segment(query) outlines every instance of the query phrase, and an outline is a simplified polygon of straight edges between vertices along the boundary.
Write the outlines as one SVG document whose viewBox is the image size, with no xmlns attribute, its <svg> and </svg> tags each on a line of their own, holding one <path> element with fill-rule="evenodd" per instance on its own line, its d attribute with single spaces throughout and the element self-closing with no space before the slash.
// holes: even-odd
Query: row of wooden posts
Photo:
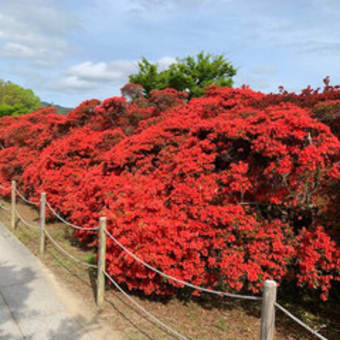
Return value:
<svg viewBox="0 0 340 340">
<path fill-rule="evenodd" d="M 260 340 L 274 340 L 275 318 L 275 305 L 277 293 L 277 285 L 275 281 L 271 280 L 266 280 L 264 283 L 264 288 L 262 297 L 261 318 Z M 107 224 L 106 217 L 100 217 L 99 222 L 98 236 L 99 240 L 98 255 L 98 260 L 97 264 L 98 266 L 97 275 L 96 300 L 97 306 L 100 307 L 104 304 L 105 286 L 105 272 L 106 250 L 106 231 Z M 45 229 L 46 221 L 46 193 L 41 193 L 40 202 L 40 248 L 39 246 L 40 255 L 43 256 L 45 251 L 46 239 Z M 12 180 L 11 205 L 11 226 L 14 230 L 16 227 L 16 182 Z"/>
</svg>

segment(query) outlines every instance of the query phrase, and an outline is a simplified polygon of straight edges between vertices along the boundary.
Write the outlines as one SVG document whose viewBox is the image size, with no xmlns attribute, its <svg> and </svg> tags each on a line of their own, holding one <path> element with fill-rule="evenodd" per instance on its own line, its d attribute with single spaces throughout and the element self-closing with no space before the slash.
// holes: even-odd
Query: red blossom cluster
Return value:
<svg viewBox="0 0 340 340">
<path fill-rule="evenodd" d="M 16 180 L 20 186 L 22 183 L 22 176 L 25 170 L 38 159 L 42 151 L 53 141 L 67 133 L 69 129 L 65 123 L 67 118 L 57 114 L 55 109 L 51 107 L 46 107 L 32 113 L 18 117 L 5 116 L 0 119 L 0 183 L 8 183 L 12 180 Z M 9 195 L 9 191 L 3 190 L 0 193 Z"/>
<path fill-rule="evenodd" d="M 170 275 L 201 286 L 232 291 L 259 291 L 263 281 L 268 278 L 321 290 L 321 298 L 326 299 L 333 282 L 340 279 L 339 246 L 339 213 L 340 163 L 339 120 L 340 87 L 330 87 L 327 81 L 322 92 L 309 89 L 298 94 L 282 93 L 265 95 L 245 87 L 237 89 L 210 87 L 203 98 L 195 98 L 188 102 L 186 94 L 170 89 L 152 92 L 150 98 L 143 97 L 143 89 L 132 84 L 126 85 L 121 92 L 127 97 L 114 97 L 101 102 L 94 100 L 84 102 L 66 117 L 61 117 L 52 112 L 43 110 L 18 118 L 1 118 L 0 123 L 0 184 L 15 178 L 28 197 L 38 198 L 40 192 L 45 191 L 50 202 L 69 221 L 85 227 L 95 227 L 101 215 L 107 216 L 109 232 L 144 261 Z M 107 256 L 107 271 L 130 289 L 142 290 L 147 294 L 172 294 L 181 284 L 164 279 L 137 262 L 108 239 Z M 75 230 L 75 235 L 84 245 L 93 246 L 96 239 L 93 231 Z"/>
</svg>

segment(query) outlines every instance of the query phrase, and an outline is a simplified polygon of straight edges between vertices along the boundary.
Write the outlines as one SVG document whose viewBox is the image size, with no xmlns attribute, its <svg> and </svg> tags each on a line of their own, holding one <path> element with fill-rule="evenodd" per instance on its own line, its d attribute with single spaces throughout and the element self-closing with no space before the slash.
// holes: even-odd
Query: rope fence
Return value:
<svg viewBox="0 0 340 340">
<path fill-rule="evenodd" d="M 12 209 L 8 208 L 7 208 L 0 203 L 0 209 L 2 209 L 6 211 L 10 211 Z"/>
<path fill-rule="evenodd" d="M 82 261 L 75 257 L 58 244 L 57 241 L 55 241 L 46 229 L 44 231 L 47 237 L 52 243 L 58 249 L 63 253 L 74 261 L 84 266 L 92 268 L 98 268 L 98 266 L 93 264 L 85 263 L 87 262 Z"/>
<path fill-rule="evenodd" d="M 35 229 L 40 229 L 40 225 L 33 225 L 26 221 L 21 215 L 17 209 L 15 209 L 16 214 L 20 221 L 25 225 L 30 228 Z"/>
<path fill-rule="evenodd" d="M 116 281 L 105 271 L 104 273 L 107 278 L 127 299 L 143 312 L 153 321 L 160 325 L 161 326 L 169 332 L 175 335 L 180 339 L 186 340 L 190 340 L 186 337 L 179 333 L 178 332 L 161 321 L 148 311 L 124 291 Z"/>
<path fill-rule="evenodd" d="M 16 193 L 22 200 L 28 204 L 33 205 L 39 204 L 41 202 L 37 201 L 32 201 L 26 198 L 25 197 L 18 189 L 16 189 Z"/>
<path fill-rule="evenodd" d="M 90 228 L 85 228 L 71 223 L 67 221 L 63 218 L 53 209 L 48 201 L 47 200 L 46 204 L 49 209 L 54 215 L 58 219 L 65 224 L 73 228 L 78 230 L 82 230 L 93 231 L 98 230 L 98 227 Z"/>
<path fill-rule="evenodd" d="M 294 321 L 307 330 L 312 334 L 320 339 L 325 340 L 327 340 L 327 338 L 326 338 L 321 335 L 316 331 L 311 328 L 299 319 L 293 315 L 286 309 L 276 302 L 275 301 L 275 306 Z"/>
<path fill-rule="evenodd" d="M 12 187 L 9 186 L 7 187 L 0 184 L 0 188 L 4 190 L 8 190 Z"/>
<path fill-rule="evenodd" d="M 153 271 L 166 278 L 184 285 L 185 286 L 201 291 L 222 296 L 227 296 L 227 297 L 258 301 L 263 299 L 260 297 L 243 295 L 228 293 L 221 291 L 214 290 L 195 285 L 190 283 L 174 277 L 159 270 L 150 265 L 141 259 L 124 246 L 110 233 L 106 231 L 107 236 L 113 240 L 117 245 L 138 262 L 142 264 L 149 269 Z"/>
<path fill-rule="evenodd" d="M 110 281 L 128 300 L 147 315 L 149 319 L 158 324 L 168 332 L 183 340 L 190 340 L 164 323 L 148 311 L 123 290 L 117 282 L 106 272 L 106 247 L 107 239 L 110 239 L 127 254 L 135 260 L 147 268 L 166 278 L 196 290 L 212 294 L 234 298 L 258 301 L 262 302 L 261 313 L 260 340 L 274 340 L 275 318 L 275 309 L 277 308 L 285 314 L 292 320 L 304 328 L 316 337 L 322 340 L 328 340 L 324 337 L 293 315 L 276 301 L 277 291 L 277 285 L 275 281 L 269 280 L 265 280 L 262 297 L 236 294 L 201 287 L 172 276 L 152 266 L 143 260 L 131 251 L 115 238 L 107 229 L 106 218 L 102 216 L 99 220 L 99 226 L 94 228 L 86 228 L 75 225 L 67 221 L 59 215 L 46 199 L 46 194 L 42 192 L 40 202 L 34 202 L 27 199 L 17 190 L 15 181 L 12 181 L 11 207 L 10 209 L 3 207 L 0 203 L 0 208 L 11 212 L 11 224 L 14 229 L 16 225 L 15 221 L 17 216 L 27 227 L 35 229 L 40 229 L 40 254 L 43 255 L 45 248 L 45 236 L 61 252 L 74 261 L 88 267 L 97 269 L 97 305 L 100 306 L 104 303 L 105 285 L 106 279 Z M 73 228 L 79 230 L 98 231 L 98 238 L 99 242 L 98 253 L 98 265 L 86 263 L 71 254 L 60 245 L 50 234 L 45 228 L 46 218 L 46 206 L 60 221 Z M 40 204 L 40 226 L 33 225 L 26 220 L 18 211 L 16 207 L 16 198 L 17 194 L 25 202 L 32 205 Z M 1 184 L 0 188 L 5 188 Z M 10 189 L 9 186 L 6 190 Z"/>
</svg>

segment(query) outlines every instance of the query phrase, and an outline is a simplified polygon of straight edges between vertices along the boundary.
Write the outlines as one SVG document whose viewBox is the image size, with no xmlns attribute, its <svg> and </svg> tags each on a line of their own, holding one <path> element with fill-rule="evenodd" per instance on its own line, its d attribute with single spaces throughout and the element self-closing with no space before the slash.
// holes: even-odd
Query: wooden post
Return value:
<svg viewBox="0 0 340 340">
<path fill-rule="evenodd" d="M 100 307 L 102 306 L 104 302 L 105 284 L 105 277 L 104 270 L 105 272 L 106 250 L 106 217 L 100 217 L 99 224 L 99 239 L 98 260 L 97 283 L 97 306 Z"/>
<path fill-rule="evenodd" d="M 41 193 L 40 204 L 40 255 L 43 256 L 45 251 L 45 234 L 46 214 L 46 193 Z"/>
<path fill-rule="evenodd" d="M 16 227 L 16 181 L 14 180 L 12 180 L 11 185 L 11 222 L 11 226 L 14 230 Z"/>
<path fill-rule="evenodd" d="M 275 318 L 275 308 L 274 304 L 276 301 L 277 289 L 277 285 L 275 281 L 271 280 L 266 280 L 264 283 L 264 287 L 261 312 L 261 325 L 260 340 L 274 340 Z"/>
</svg>

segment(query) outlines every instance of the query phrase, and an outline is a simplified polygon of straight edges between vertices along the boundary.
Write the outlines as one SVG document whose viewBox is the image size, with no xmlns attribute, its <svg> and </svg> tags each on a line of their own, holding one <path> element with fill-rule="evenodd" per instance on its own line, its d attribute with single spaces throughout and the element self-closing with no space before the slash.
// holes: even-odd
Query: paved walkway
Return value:
<svg viewBox="0 0 340 340">
<path fill-rule="evenodd" d="M 3 226 L 0 221 L 0 340 L 46 340 L 54 339 L 67 340 L 85 340 L 94 339 L 89 337 L 86 327 L 82 326 L 77 318 L 67 307 L 60 297 L 56 295 L 53 283 L 46 270 L 36 257 Z"/>
</svg>

